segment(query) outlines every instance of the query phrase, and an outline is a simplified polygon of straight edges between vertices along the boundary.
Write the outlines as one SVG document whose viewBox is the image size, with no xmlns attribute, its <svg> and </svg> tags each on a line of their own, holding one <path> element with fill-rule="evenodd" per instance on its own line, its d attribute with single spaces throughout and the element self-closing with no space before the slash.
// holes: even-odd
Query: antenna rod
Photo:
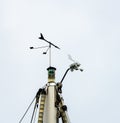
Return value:
<svg viewBox="0 0 120 123">
<path fill-rule="evenodd" d="M 51 66 L 51 44 L 49 44 L 49 66 Z"/>
<path fill-rule="evenodd" d="M 49 46 L 43 46 L 41 47 L 28 47 L 31 49 L 36 49 L 45 48 Z"/>
</svg>

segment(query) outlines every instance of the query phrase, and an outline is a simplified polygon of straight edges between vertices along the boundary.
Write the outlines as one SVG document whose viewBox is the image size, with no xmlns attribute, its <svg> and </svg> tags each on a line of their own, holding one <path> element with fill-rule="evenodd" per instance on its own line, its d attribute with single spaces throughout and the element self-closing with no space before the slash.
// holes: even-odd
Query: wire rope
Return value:
<svg viewBox="0 0 120 123">
<path fill-rule="evenodd" d="M 19 122 L 20 123 L 21 123 L 24 118 L 26 115 L 31 106 L 36 98 L 36 95 L 30 104 L 22 117 Z"/>
<path fill-rule="evenodd" d="M 34 119 L 34 115 L 37 107 L 37 103 L 35 102 L 34 110 L 33 111 L 30 123 L 32 123 L 33 119 Z"/>
<path fill-rule="evenodd" d="M 35 123 L 36 115 L 37 115 L 37 111 L 38 107 L 37 106 L 34 114 L 36 114 L 34 116 L 33 123 Z"/>
</svg>

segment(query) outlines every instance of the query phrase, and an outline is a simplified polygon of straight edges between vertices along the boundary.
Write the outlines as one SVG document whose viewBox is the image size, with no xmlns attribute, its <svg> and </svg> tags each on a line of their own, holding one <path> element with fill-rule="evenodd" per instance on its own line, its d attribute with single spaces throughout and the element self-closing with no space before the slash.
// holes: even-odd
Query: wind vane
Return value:
<svg viewBox="0 0 120 123">
<path fill-rule="evenodd" d="M 49 41 L 45 39 L 42 33 L 40 33 L 40 35 L 39 39 L 40 39 L 48 43 L 50 45 L 46 46 L 38 47 L 30 47 L 30 49 L 35 49 L 46 48 L 47 47 L 47 49 L 44 53 L 43 51 L 43 54 L 47 54 L 48 50 L 49 52 L 49 66 L 51 66 L 51 46 L 56 47 L 54 48 L 61 49 L 59 47 Z"/>
</svg>

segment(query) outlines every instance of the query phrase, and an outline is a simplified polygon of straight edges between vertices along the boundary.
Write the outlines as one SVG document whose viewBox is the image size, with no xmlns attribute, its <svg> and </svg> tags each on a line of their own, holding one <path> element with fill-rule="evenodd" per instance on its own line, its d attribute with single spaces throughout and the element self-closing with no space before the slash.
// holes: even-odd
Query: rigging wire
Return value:
<svg viewBox="0 0 120 123">
<path fill-rule="evenodd" d="M 37 106 L 35 111 L 34 120 L 33 118 L 33 123 L 35 123 L 35 121 L 37 113 L 38 106 Z"/>
<path fill-rule="evenodd" d="M 20 123 L 21 123 L 27 113 L 34 101 L 36 99 L 33 112 L 32 115 L 31 122 L 29 123 L 32 123 L 34 117 L 34 113 L 36 116 L 36 111 L 38 107 L 39 99 L 41 91 L 44 91 L 40 88 L 37 93 L 36 95 L 30 104 L 22 117 L 19 122 Z"/>
<path fill-rule="evenodd" d="M 21 123 L 28 111 L 36 98 L 36 95 L 30 104 L 22 117 L 19 122 L 20 123 Z"/>
<path fill-rule="evenodd" d="M 37 102 L 35 102 L 34 108 L 31 119 L 30 123 L 32 123 L 33 119 L 34 119 L 34 115 L 36 111 L 37 106 Z"/>
</svg>

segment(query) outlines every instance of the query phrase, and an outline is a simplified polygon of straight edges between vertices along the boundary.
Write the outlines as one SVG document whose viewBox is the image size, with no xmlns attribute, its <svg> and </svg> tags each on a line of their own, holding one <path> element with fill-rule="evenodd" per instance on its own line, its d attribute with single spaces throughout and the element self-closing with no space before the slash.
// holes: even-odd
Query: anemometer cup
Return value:
<svg viewBox="0 0 120 123">
<path fill-rule="evenodd" d="M 34 47 L 30 47 L 30 49 L 34 49 Z"/>
<path fill-rule="evenodd" d="M 42 53 L 45 55 L 48 53 L 44 52 Z"/>
</svg>

